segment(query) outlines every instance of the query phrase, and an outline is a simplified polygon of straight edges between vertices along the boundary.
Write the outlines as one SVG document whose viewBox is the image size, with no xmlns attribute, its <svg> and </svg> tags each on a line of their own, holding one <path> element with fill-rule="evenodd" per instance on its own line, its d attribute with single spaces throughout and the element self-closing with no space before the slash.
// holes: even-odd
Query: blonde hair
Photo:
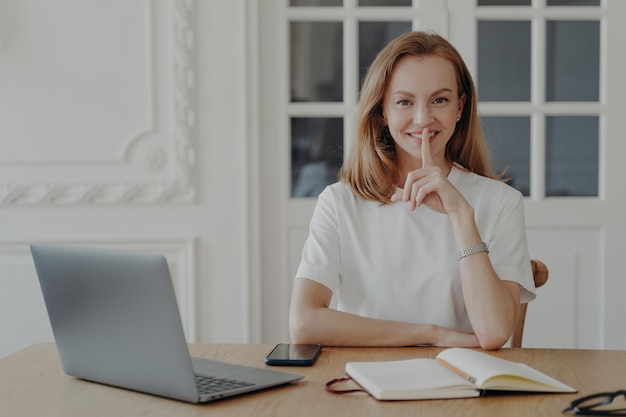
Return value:
<svg viewBox="0 0 626 417">
<path fill-rule="evenodd" d="M 448 60 L 454 67 L 457 79 L 459 97 L 466 96 L 461 117 L 454 132 L 445 149 L 446 159 L 482 176 L 493 178 L 491 170 L 491 156 L 483 136 L 477 109 L 477 101 L 475 88 L 471 75 L 458 51 L 445 39 L 439 35 L 425 32 L 408 32 L 398 37 L 385 46 L 378 54 L 368 71 L 362 86 L 359 106 L 358 123 L 350 154 L 339 175 L 340 180 L 350 185 L 354 193 L 364 199 L 388 203 L 400 180 L 395 143 L 385 127 L 383 116 L 383 105 L 384 93 L 394 66 L 404 56 L 436 56 Z"/>
</svg>

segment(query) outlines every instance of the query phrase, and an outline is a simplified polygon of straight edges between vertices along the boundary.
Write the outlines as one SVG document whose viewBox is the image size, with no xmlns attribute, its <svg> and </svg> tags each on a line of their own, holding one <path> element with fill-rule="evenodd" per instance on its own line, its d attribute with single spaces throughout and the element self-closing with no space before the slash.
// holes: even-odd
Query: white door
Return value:
<svg viewBox="0 0 626 417">
<path fill-rule="evenodd" d="M 626 57 L 620 41 L 626 34 L 620 23 L 626 16 L 626 2 L 590 0 L 393 0 L 274 0 L 264 2 L 260 11 L 260 99 L 263 266 L 263 339 L 288 340 L 287 323 L 291 287 L 319 187 L 332 181 L 352 136 L 360 79 L 374 55 L 390 39 L 407 30 L 434 30 L 449 38 L 463 55 L 478 85 L 484 127 L 499 168 L 506 168 L 512 185 L 524 192 L 531 257 L 543 260 L 550 268 L 550 279 L 529 308 L 524 345 L 558 347 L 626 347 L 626 336 L 619 330 L 626 311 L 620 300 L 626 286 L 622 283 L 619 259 L 626 224 L 620 217 L 626 202 L 617 165 L 626 148 L 619 135 L 620 117 L 626 109 L 622 99 L 626 91 L 622 78 L 626 65 Z"/>
</svg>

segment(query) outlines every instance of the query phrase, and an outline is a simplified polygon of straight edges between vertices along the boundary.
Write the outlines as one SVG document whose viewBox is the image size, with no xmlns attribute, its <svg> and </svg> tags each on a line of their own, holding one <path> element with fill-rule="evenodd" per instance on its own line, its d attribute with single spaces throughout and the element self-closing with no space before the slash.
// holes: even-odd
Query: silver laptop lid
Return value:
<svg viewBox="0 0 626 417">
<path fill-rule="evenodd" d="M 31 249 L 62 365 L 65 373 L 79 378 L 190 402 L 198 402 L 198 394 L 167 263 L 162 255 L 40 244 L 32 244 Z"/>
</svg>

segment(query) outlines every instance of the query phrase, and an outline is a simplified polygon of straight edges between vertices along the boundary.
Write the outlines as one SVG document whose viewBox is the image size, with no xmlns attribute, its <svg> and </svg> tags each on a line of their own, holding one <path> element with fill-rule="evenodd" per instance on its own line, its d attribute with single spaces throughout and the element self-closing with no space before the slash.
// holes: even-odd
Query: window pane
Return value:
<svg viewBox="0 0 626 417">
<path fill-rule="evenodd" d="M 290 0 L 290 6 L 343 6 L 343 0 Z"/>
<path fill-rule="evenodd" d="M 359 22 L 359 79 L 361 84 L 368 69 L 378 52 L 389 42 L 401 34 L 412 30 L 412 23 L 409 21 L 405 22 Z"/>
<path fill-rule="evenodd" d="M 557 21 L 553 20 L 547 22 L 546 68 L 546 101 L 599 101 L 600 25 L 599 21 Z"/>
<path fill-rule="evenodd" d="M 291 118 L 292 191 L 292 197 L 315 197 L 328 185 L 337 181 L 337 175 L 343 159 L 343 118 Z"/>
<path fill-rule="evenodd" d="M 304 101 L 311 101 L 334 102 L 343 100 L 343 27 L 342 22 L 292 22 L 290 28 L 290 49 L 291 101 L 295 102 Z"/>
<path fill-rule="evenodd" d="M 496 173 L 504 173 L 504 178 L 508 179 L 507 183 L 521 192 L 526 196 L 530 196 L 530 117 L 523 116 L 509 117 L 494 117 L 481 117 L 485 136 L 494 159 L 494 168 Z"/>
<path fill-rule="evenodd" d="M 359 0 L 359 6 L 412 6 L 412 0 Z"/>
<path fill-rule="evenodd" d="M 477 5 L 480 6 L 531 6 L 531 0 L 478 0 Z"/>
<path fill-rule="evenodd" d="M 547 0 L 547 6 L 600 6 L 600 0 Z"/>
<path fill-rule="evenodd" d="M 546 196 L 598 196 L 599 168 L 599 149 L 598 132 L 599 124 L 598 117 L 592 116 L 577 116 L 573 117 L 560 116 L 556 117 L 548 117 L 546 121 Z"/>
<path fill-rule="evenodd" d="M 480 100 L 487 101 L 530 101 L 531 81 L 530 57 L 531 51 L 531 26 L 530 21 L 478 21 L 478 67 L 477 86 Z"/>
</svg>

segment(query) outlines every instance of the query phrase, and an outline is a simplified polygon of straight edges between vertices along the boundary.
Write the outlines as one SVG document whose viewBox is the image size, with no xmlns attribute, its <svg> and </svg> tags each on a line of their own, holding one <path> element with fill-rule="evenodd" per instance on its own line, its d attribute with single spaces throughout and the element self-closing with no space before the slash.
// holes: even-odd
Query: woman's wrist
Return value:
<svg viewBox="0 0 626 417">
<path fill-rule="evenodd" d="M 468 205 L 465 209 L 451 215 L 450 216 L 458 251 L 460 251 L 478 244 L 483 243 L 474 218 L 474 209 Z"/>
<path fill-rule="evenodd" d="M 452 222 L 454 228 L 461 227 L 466 224 L 475 224 L 474 219 L 474 210 L 472 206 L 467 203 L 464 207 L 455 212 L 447 214 Z"/>
<path fill-rule="evenodd" d="M 440 327 L 432 324 L 413 324 L 415 330 L 412 332 L 414 339 L 412 344 L 417 346 L 418 345 L 435 345 L 438 340 L 438 328 Z"/>
</svg>

